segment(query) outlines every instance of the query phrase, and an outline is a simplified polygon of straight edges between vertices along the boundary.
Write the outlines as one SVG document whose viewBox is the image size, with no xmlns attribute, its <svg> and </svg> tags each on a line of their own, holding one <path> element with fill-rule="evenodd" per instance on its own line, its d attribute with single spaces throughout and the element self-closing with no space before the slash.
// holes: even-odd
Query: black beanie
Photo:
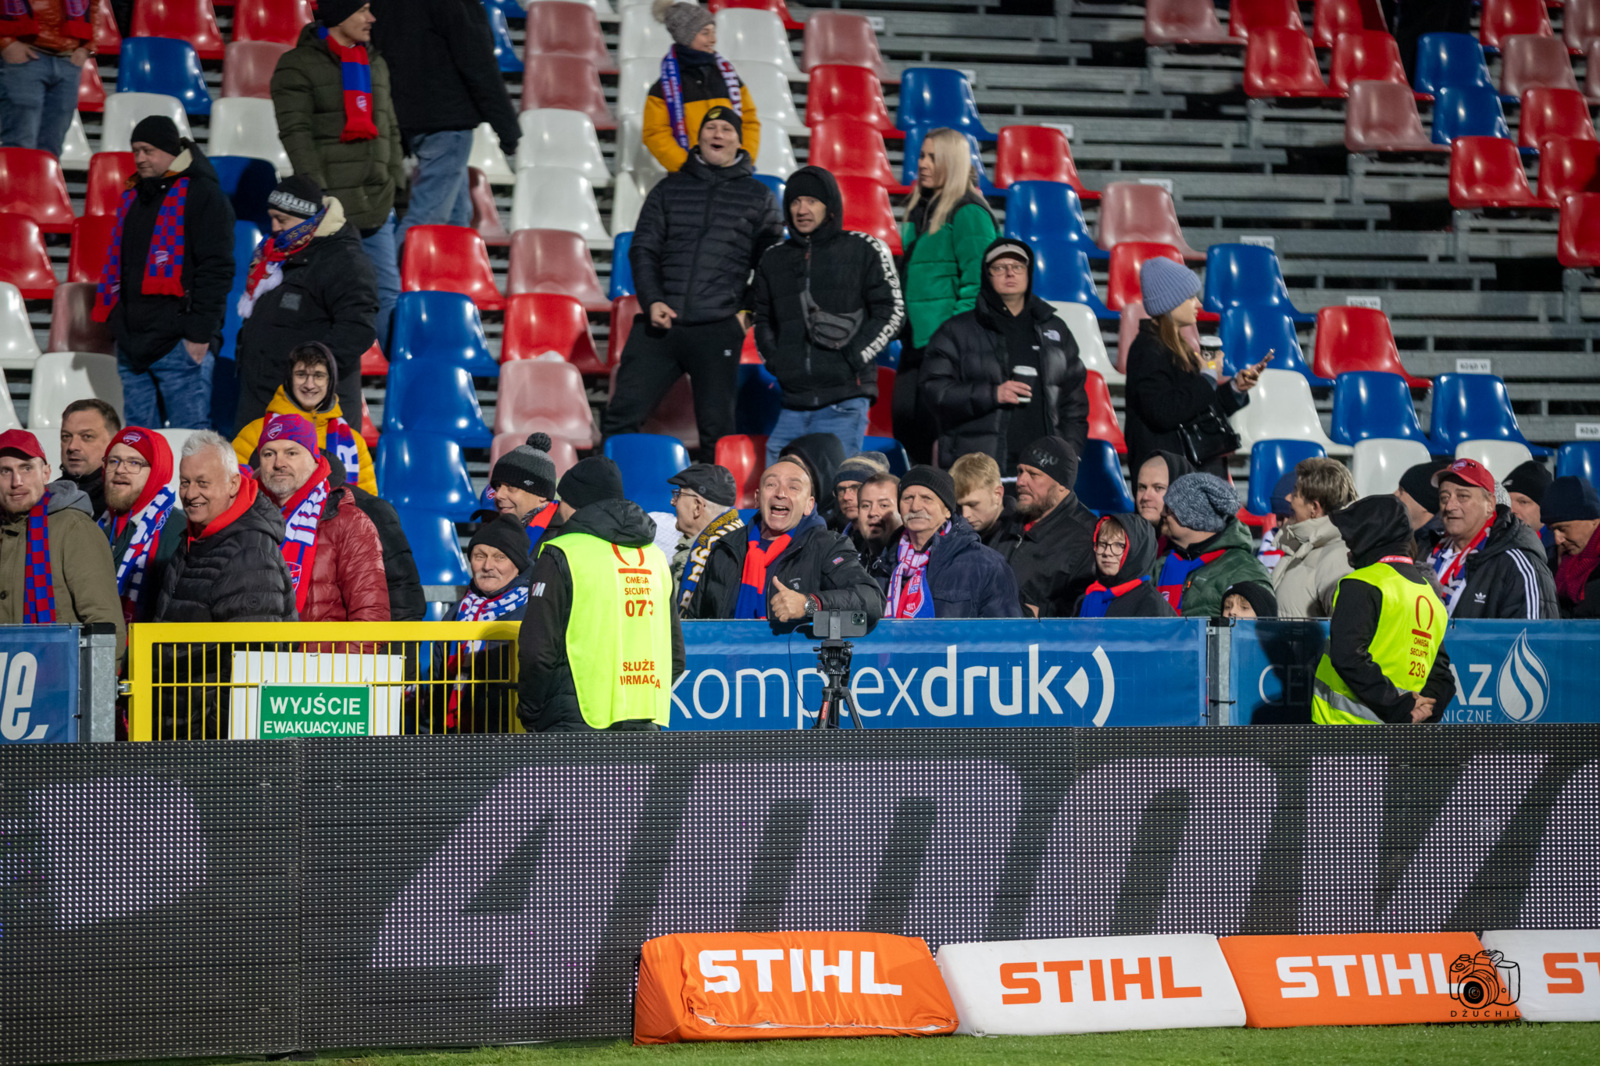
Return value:
<svg viewBox="0 0 1600 1066">
<path fill-rule="evenodd" d="M 723 121 L 729 123 L 735 129 L 736 137 L 742 143 L 742 117 L 738 112 L 727 106 L 719 105 L 709 109 L 702 119 L 696 133 L 696 142 L 699 138 L 699 131 L 704 129 L 705 125 L 712 121 Z"/>
<path fill-rule="evenodd" d="M 181 134 L 178 128 L 171 118 L 161 115 L 150 115 L 139 121 L 134 127 L 130 136 L 130 143 L 146 143 L 170 155 L 179 155 L 183 150 Z"/>
<path fill-rule="evenodd" d="M 1501 485 L 1508 493 L 1516 492 L 1526 496 L 1536 504 L 1541 504 L 1545 492 L 1554 479 L 1545 465 L 1536 459 L 1530 459 L 1517 467 L 1501 480 Z"/>
<path fill-rule="evenodd" d="M 525 443 L 503 454 L 496 462 L 490 477 L 490 486 L 509 485 L 548 499 L 556 495 L 556 475 L 554 462 L 548 453 L 553 441 L 547 434 L 537 432 L 529 435 Z"/>
<path fill-rule="evenodd" d="M 357 13 L 370 0 L 318 0 L 316 7 L 316 14 L 319 22 L 324 26 L 331 29 Z"/>
<path fill-rule="evenodd" d="M 301 219 L 309 219 L 322 210 L 325 191 L 319 183 L 306 175 L 292 175 L 279 182 L 267 199 L 270 208 Z"/>
<path fill-rule="evenodd" d="M 1427 462 L 1414 465 L 1403 473 L 1399 482 L 1399 487 L 1404 490 L 1422 507 L 1430 513 L 1437 515 L 1440 505 L 1438 488 L 1432 484 L 1433 475 L 1449 466 L 1453 460 L 1448 457 L 1431 459 Z"/>
<path fill-rule="evenodd" d="M 1571 521 L 1584 521 L 1600 519 L 1600 496 L 1588 479 L 1575 475 L 1568 475 L 1555 479 L 1545 493 L 1541 506 L 1541 516 L 1546 526 Z"/>
<path fill-rule="evenodd" d="M 1237 583 L 1228 587 L 1223 596 L 1222 601 L 1224 605 L 1229 595 L 1239 595 L 1249 603 L 1259 618 L 1278 617 L 1278 607 L 1274 592 L 1268 585 L 1254 581 L 1246 581 Z"/>
<path fill-rule="evenodd" d="M 479 545 L 495 548 L 507 556 L 519 572 L 526 570 L 530 561 L 530 544 L 527 528 L 518 516 L 507 514 L 500 514 L 482 524 L 470 540 L 468 552 L 469 562 L 472 548 Z"/>
<path fill-rule="evenodd" d="M 830 202 L 829 192 L 823 179 L 815 172 L 822 168 L 807 166 L 793 173 L 786 181 L 784 191 L 784 198 L 786 206 L 792 203 L 794 199 L 800 196 L 806 196 L 826 204 Z"/>
<path fill-rule="evenodd" d="M 620 469 L 614 461 L 604 456 L 592 456 L 577 462 L 560 480 L 556 489 L 561 501 L 576 509 L 605 500 L 626 498 Z"/>
<path fill-rule="evenodd" d="M 1070 491 L 1074 488 L 1080 458 L 1069 443 L 1058 437 L 1048 436 L 1037 439 L 1026 448 L 1018 458 L 1018 463 L 1036 467 Z"/>
<path fill-rule="evenodd" d="M 901 497 L 909 486 L 919 486 L 927 489 L 936 495 L 952 515 L 959 515 L 953 478 L 950 474 L 933 466 L 919 465 L 910 468 L 900 479 L 898 492 Z"/>
</svg>

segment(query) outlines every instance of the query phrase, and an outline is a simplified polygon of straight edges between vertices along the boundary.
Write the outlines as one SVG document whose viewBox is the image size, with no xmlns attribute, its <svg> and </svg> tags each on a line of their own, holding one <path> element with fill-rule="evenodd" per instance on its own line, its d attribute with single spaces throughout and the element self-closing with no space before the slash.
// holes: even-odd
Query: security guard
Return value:
<svg viewBox="0 0 1600 1066">
<path fill-rule="evenodd" d="M 1354 571 L 1340 580 L 1335 593 L 1328 644 L 1316 672 L 1312 704 L 1313 722 L 1328 725 L 1421 722 L 1440 717 L 1455 693 L 1454 679 L 1442 645 L 1448 613 L 1425 573 L 1414 563 L 1411 525 L 1404 504 L 1393 496 L 1372 496 L 1359 500 L 1329 517 L 1347 546 Z"/>
<path fill-rule="evenodd" d="M 672 579 L 667 558 L 654 543 L 655 523 L 638 505 L 624 499 L 620 471 L 610 459 L 591 456 L 572 467 L 556 488 L 561 501 L 559 535 L 544 541 L 531 571 L 529 605 L 519 633 L 519 719 L 529 732 L 652 731 L 668 723 L 672 684 L 685 668 L 681 628 L 672 604 Z"/>
</svg>

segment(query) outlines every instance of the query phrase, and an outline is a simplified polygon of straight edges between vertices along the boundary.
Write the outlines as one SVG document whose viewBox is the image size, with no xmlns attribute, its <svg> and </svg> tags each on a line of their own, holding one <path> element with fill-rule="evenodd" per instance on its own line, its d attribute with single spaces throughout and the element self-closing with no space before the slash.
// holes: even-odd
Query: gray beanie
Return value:
<svg viewBox="0 0 1600 1066">
<path fill-rule="evenodd" d="M 835 486 L 842 481 L 864 482 L 874 475 L 889 472 L 887 457 L 884 453 L 874 451 L 857 453 L 840 464 L 835 475 Z"/>
<path fill-rule="evenodd" d="M 704 27 L 714 23 L 716 17 L 710 10 L 695 3 L 667 0 L 655 0 L 652 6 L 653 16 L 664 25 L 676 44 L 687 48 Z"/>
<path fill-rule="evenodd" d="M 1215 533 L 1225 528 L 1229 519 L 1235 517 L 1240 507 L 1240 501 L 1234 488 L 1226 481 L 1211 474 L 1193 473 L 1182 476 L 1170 484 L 1164 502 L 1180 524 L 1192 530 Z"/>
<path fill-rule="evenodd" d="M 1155 317 L 1169 313 L 1200 292 L 1201 279 L 1189 268 L 1166 258 L 1155 257 L 1145 261 L 1140 272 L 1142 300 L 1146 314 Z"/>
<path fill-rule="evenodd" d="M 546 434 L 537 432 L 530 435 L 525 443 L 503 454 L 495 463 L 490 479 L 491 485 L 510 485 L 548 499 L 555 495 L 556 481 L 555 465 L 548 451 L 552 445 L 552 439 Z"/>
</svg>

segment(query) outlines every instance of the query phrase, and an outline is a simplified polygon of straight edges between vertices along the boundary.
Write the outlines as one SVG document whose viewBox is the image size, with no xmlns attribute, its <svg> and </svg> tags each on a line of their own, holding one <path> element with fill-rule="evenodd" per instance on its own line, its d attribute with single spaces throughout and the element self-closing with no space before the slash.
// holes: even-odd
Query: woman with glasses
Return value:
<svg viewBox="0 0 1600 1066">
<path fill-rule="evenodd" d="M 1078 603 L 1075 615 L 1081 618 L 1169 618 L 1177 615 L 1161 594 L 1149 575 L 1156 558 L 1156 540 L 1153 527 L 1134 512 L 1104 516 L 1096 523 L 1093 545 L 1097 576 Z"/>
</svg>

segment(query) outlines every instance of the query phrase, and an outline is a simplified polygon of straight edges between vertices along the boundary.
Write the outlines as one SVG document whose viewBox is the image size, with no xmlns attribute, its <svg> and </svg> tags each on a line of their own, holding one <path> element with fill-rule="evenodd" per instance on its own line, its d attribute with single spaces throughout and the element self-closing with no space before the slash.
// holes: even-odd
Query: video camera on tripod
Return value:
<svg viewBox="0 0 1600 1066">
<path fill-rule="evenodd" d="M 853 646 L 846 638 L 867 636 L 873 626 L 867 614 L 860 611 L 833 611 L 823 610 L 814 612 L 810 622 L 812 637 L 822 642 L 814 648 L 818 655 L 818 668 L 824 677 L 823 703 L 812 726 L 816 729 L 840 729 L 840 706 L 849 707 L 849 721 L 857 728 L 864 728 L 854 707 L 849 686 Z"/>
</svg>

